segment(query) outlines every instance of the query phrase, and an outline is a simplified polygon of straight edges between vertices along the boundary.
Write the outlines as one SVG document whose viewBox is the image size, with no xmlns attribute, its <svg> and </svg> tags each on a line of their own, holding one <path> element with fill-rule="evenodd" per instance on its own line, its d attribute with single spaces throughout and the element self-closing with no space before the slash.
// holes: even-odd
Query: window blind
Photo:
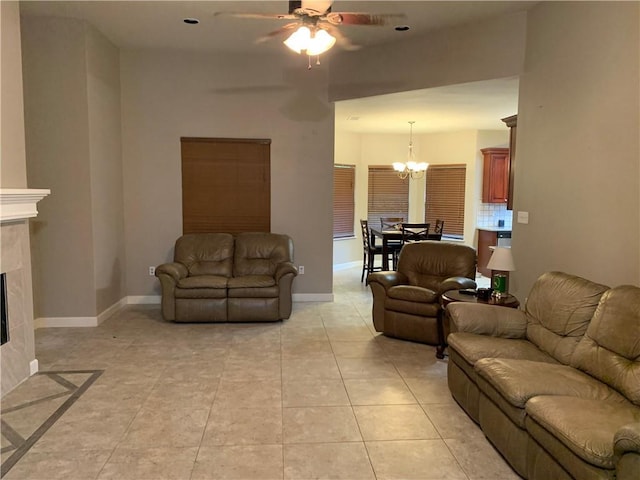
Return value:
<svg viewBox="0 0 640 480">
<path fill-rule="evenodd" d="M 354 236 L 354 217 L 355 201 L 354 197 L 355 169 L 355 165 L 349 165 L 335 164 L 334 169 L 333 213 L 333 238 L 341 238 Z"/>
<path fill-rule="evenodd" d="M 380 217 L 401 217 L 408 220 L 408 212 L 409 181 L 400 179 L 391 166 L 369 166 L 368 175 L 368 222 L 370 227 L 376 229 L 380 228 Z"/>
<path fill-rule="evenodd" d="M 444 234 L 455 235 L 464 235 L 464 213 L 465 199 L 466 165 L 462 164 L 453 165 L 430 165 L 427 171 L 426 182 L 425 211 L 425 222 L 435 225 L 436 219 L 444 220 Z"/>
</svg>

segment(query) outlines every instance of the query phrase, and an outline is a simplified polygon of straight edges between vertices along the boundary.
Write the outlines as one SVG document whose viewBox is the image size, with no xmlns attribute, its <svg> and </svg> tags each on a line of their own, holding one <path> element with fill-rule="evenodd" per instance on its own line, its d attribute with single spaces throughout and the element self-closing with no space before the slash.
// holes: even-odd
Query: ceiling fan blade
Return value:
<svg viewBox="0 0 640 480">
<path fill-rule="evenodd" d="M 363 48 L 359 45 L 353 44 L 349 38 L 342 34 L 342 32 L 337 28 L 333 26 L 329 25 L 324 25 L 323 28 L 336 38 L 336 43 L 343 49 L 349 51 L 355 51 Z"/>
<path fill-rule="evenodd" d="M 398 20 L 406 17 L 404 14 L 372 14 L 352 12 L 337 12 L 333 13 L 326 14 L 326 18 L 332 25 L 373 25 L 377 26 L 386 25 L 392 20 Z"/>
<path fill-rule="evenodd" d="M 300 25 L 297 21 L 283 26 L 278 29 L 268 33 L 265 35 L 255 40 L 255 43 L 260 44 L 258 43 L 263 43 L 272 39 L 276 37 L 281 36 L 287 34 L 291 30 L 295 28 Z"/>
<path fill-rule="evenodd" d="M 268 19 L 297 19 L 296 15 L 288 14 L 267 14 L 253 13 L 231 12 L 215 12 L 213 16 L 226 16 L 240 18 Z"/>
</svg>

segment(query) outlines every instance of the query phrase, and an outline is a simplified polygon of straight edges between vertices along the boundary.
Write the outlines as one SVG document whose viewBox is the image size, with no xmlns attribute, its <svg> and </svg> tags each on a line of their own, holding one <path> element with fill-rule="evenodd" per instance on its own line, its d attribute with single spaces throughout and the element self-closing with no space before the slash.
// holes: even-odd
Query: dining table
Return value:
<svg viewBox="0 0 640 480">
<path fill-rule="evenodd" d="M 392 251 L 389 245 L 389 240 L 394 240 L 401 241 L 403 237 L 402 230 L 392 229 L 379 230 L 372 228 L 370 230 L 374 238 L 372 238 L 372 245 L 375 245 L 375 237 L 382 239 L 382 270 L 386 271 L 390 270 L 389 265 L 389 255 Z"/>
</svg>

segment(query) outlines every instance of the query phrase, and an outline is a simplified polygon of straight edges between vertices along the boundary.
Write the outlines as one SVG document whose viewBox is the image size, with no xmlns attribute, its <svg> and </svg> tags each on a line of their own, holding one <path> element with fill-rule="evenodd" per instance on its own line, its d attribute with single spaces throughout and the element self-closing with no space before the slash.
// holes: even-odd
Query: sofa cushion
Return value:
<svg viewBox="0 0 640 480">
<path fill-rule="evenodd" d="M 637 405 L 640 405 L 640 288 L 633 286 L 620 286 L 607 291 L 603 296 L 585 335 L 577 346 L 571 364 L 616 389 Z"/>
<path fill-rule="evenodd" d="M 230 298 L 271 298 L 279 296 L 279 289 L 273 277 L 262 275 L 247 275 L 240 277 L 234 277 L 229 280 L 229 287 L 228 294 Z"/>
<path fill-rule="evenodd" d="M 443 281 L 451 277 L 465 277 L 471 279 L 475 278 L 476 268 L 476 251 L 472 247 L 445 242 L 431 241 L 425 241 L 406 244 L 401 251 L 398 263 L 398 271 L 403 273 L 408 279 L 409 284 L 426 288 L 438 292 Z"/>
<path fill-rule="evenodd" d="M 212 289 L 226 289 L 230 279 L 224 276 L 212 275 L 198 275 L 196 276 L 189 276 L 178 281 L 177 286 L 178 288 L 187 289 L 197 289 L 201 288 Z"/>
<path fill-rule="evenodd" d="M 529 399 L 539 395 L 563 395 L 602 400 L 614 400 L 622 403 L 625 399 L 616 391 L 605 384 L 576 369 L 566 365 L 537 362 L 528 360 L 493 358 L 484 358 L 475 363 L 475 370 L 478 375 L 478 385 L 481 391 L 502 409 L 501 410 L 517 425 L 524 429 L 525 405 Z"/>
<path fill-rule="evenodd" d="M 187 268 L 190 275 L 216 275 L 228 277 L 232 276 L 232 267 L 234 248 L 234 241 L 233 236 L 227 233 L 201 233 L 197 234 L 185 234 L 176 241 L 174 256 L 175 261 L 184 264 Z"/>
<path fill-rule="evenodd" d="M 239 277 L 250 275 L 263 275 L 274 276 L 278 264 L 292 261 L 293 244 L 290 238 L 286 235 L 269 233 L 253 232 L 246 232 L 237 235 L 235 241 L 235 248 L 233 270 L 233 277 Z"/>
<path fill-rule="evenodd" d="M 481 359 L 495 357 L 521 359 L 549 363 L 558 363 L 554 358 L 539 349 L 529 341 L 522 339 L 502 338 L 463 332 L 456 332 L 450 334 L 447 338 L 449 346 L 457 352 L 468 364 L 472 366 Z"/>
<path fill-rule="evenodd" d="M 528 298 L 525 308 L 528 320 L 527 331 L 527 338 L 537 346 L 563 364 L 569 364 L 573 353 L 578 343 L 584 334 L 595 311 L 601 296 L 609 287 L 575 276 L 560 272 L 548 272 L 539 277 L 533 286 Z"/>
<path fill-rule="evenodd" d="M 526 405 L 527 418 L 525 423 L 529 434 L 561 464 L 569 467 L 576 464 L 570 457 L 569 451 L 587 462 L 600 468 L 615 469 L 615 461 L 613 449 L 615 432 L 625 425 L 640 421 L 640 409 L 629 402 L 606 401 L 568 396 L 542 396 L 533 397 Z M 577 478 L 586 478 L 575 471 L 569 471 Z"/>
<path fill-rule="evenodd" d="M 408 285 L 399 285 L 390 288 L 387 292 L 388 298 L 413 302 L 426 303 L 432 303 L 437 302 L 438 296 L 435 292 L 429 289 L 421 287 Z"/>
</svg>

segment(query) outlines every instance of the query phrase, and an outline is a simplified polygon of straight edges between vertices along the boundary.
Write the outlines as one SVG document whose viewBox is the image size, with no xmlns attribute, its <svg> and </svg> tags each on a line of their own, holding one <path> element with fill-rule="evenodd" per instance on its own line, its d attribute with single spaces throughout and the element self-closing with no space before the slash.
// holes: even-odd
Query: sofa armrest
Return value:
<svg viewBox="0 0 640 480">
<path fill-rule="evenodd" d="M 449 277 L 442 282 L 439 289 L 440 294 L 450 290 L 467 289 L 476 289 L 477 285 L 475 281 L 466 277 Z"/>
<path fill-rule="evenodd" d="M 188 271 L 185 265 L 175 262 L 158 265 L 155 270 L 155 274 L 158 278 L 161 274 L 165 274 L 170 277 L 176 282 L 181 279 L 187 277 Z"/>
<path fill-rule="evenodd" d="M 378 284 L 383 288 L 385 292 L 390 288 L 394 286 L 401 285 L 405 285 L 409 283 L 406 275 L 396 271 L 384 271 L 380 272 L 375 272 L 368 275 L 367 280 L 369 284 L 373 283 Z"/>
<path fill-rule="evenodd" d="M 523 311 L 502 306 L 491 305 L 460 302 L 454 302 L 446 306 L 450 321 L 451 332 L 458 331 L 504 338 L 525 338 L 527 324 L 526 315 Z"/>
<path fill-rule="evenodd" d="M 285 262 L 278 264 L 274 275 L 276 282 L 279 283 L 282 277 L 287 274 L 293 274 L 294 277 L 298 275 L 298 271 L 292 262 Z"/>
<path fill-rule="evenodd" d="M 616 461 L 616 480 L 637 480 L 640 469 L 640 422 L 635 422 L 624 426 L 619 429 L 614 436 L 614 454 Z"/>
</svg>

